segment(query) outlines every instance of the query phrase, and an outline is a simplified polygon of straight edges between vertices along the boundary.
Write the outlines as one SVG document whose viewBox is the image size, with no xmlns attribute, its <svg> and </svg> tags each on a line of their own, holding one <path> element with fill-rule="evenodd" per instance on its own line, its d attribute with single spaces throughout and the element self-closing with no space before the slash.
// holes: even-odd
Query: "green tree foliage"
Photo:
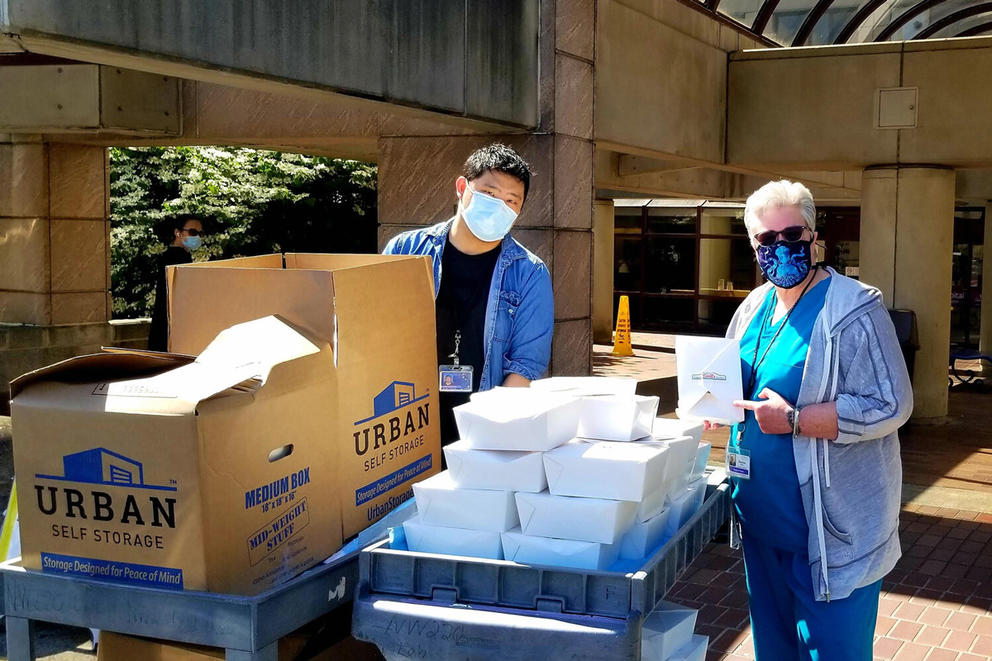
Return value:
<svg viewBox="0 0 992 661">
<path fill-rule="evenodd" d="M 192 214 L 204 220 L 207 233 L 203 246 L 193 257 L 198 260 L 280 252 L 375 252 L 377 247 L 376 192 L 376 166 L 367 163 L 243 148 L 194 147 L 154 147 L 111 149 L 111 259 L 114 317 L 130 318 L 150 315 L 153 303 L 159 256 L 170 240 L 166 221 L 178 214 Z"/>
</svg>

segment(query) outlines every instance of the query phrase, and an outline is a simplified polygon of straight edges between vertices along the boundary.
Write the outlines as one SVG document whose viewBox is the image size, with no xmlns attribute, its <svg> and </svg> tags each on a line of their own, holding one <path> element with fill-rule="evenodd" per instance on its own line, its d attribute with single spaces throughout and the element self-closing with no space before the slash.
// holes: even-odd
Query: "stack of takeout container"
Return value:
<svg viewBox="0 0 992 661">
<path fill-rule="evenodd" d="M 566 443 L 576 436 L 580 404 L 575 397 L 554 393 L 537 393 L 521 388 L 497 388 L 471 396 L 470 402 L 454 409 L 461 440 L 444 448 L 448 470 L 413 486 L 418 515 L 403 525 L 408 548 L 417 551 L 499 559 L 504 558 L 501 534 L 518 527 L 519 521 L 514 493 L 543 492 L 547 485 L 541 452 Z"/>
<path fill-rule="evenodd" d="M 404 525 L 410 550 L 513 560 L 517 562 L 588 569 L 606 569 L 619 558 L 643 559 L 660 546 L 671 526 L 690 516 L 697 491 L 701 496 L 706 482 L 695 478 L 699 461 L 705 466 L 698 424 L 656 419 L 659 398 L 635 395 L 636 380 L 586 377 L 547 379 L 533 382 L 530 388 L 499 388 L 472 396 L 470 402 L 454 410 L 461 440 L 444 448 L 448 470 L 413 487 L 419 515 Z"/>
</svg>

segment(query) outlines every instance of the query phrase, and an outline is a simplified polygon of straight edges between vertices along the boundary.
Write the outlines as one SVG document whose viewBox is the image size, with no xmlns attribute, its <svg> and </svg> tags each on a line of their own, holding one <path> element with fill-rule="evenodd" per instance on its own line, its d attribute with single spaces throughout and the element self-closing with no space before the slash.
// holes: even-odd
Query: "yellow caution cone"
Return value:
<svg viewBox="0 0 992 661">
<path fill-rule="evenodd" d="M 617 356 L 634 356 L 631 343 L 630 315 L 629 310 L 629 300 L 627 295 L 621 295 L 619 303 L 613 349 L 610 355 Z"/>
</svg>

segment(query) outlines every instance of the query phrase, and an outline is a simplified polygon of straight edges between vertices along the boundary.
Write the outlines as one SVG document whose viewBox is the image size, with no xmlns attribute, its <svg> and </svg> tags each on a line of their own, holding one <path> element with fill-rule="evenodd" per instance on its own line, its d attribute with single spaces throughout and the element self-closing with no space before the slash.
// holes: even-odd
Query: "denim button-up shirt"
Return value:
<svg viewBox="0 0 992 661">
<path fill-rule="evenodd" d="M 499 258 L 493 273 L 486 310 L 484 333 L 485 363 L 481 377 L 480 390 L 487 390 L 502 384 L 509 374 L 515 373 L 531 380 L 541 378 L 547 370 L 550 358 L 554 318 L 553 292 L 549 271 L 541 260 L 508 235 L 502 241 Z M 402 233 L 389 241 L 382 254 L 428 255 L 432 258 L 435 292 L 435 298 L 439 290 L 442 276 L 442 256 L 452 220 L 431 227 Z"/>
</svg>

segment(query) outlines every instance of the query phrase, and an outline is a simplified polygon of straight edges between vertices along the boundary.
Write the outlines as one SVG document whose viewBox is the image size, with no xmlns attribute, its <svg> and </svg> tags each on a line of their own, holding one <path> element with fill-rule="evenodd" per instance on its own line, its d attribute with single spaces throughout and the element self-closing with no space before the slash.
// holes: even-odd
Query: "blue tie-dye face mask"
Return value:
<svg viewBox="0 0 992 661">
<path fill-rule="evenodd" d="M 809 274 L 812 264 L 812 240 L 789 242 L 780 240 L 769 246 L 757 246 L 757 260 L 760 268 L 765 276 L 773 285 L 785 289 L 790 289 L 802 283 Z"/>
</svg>

